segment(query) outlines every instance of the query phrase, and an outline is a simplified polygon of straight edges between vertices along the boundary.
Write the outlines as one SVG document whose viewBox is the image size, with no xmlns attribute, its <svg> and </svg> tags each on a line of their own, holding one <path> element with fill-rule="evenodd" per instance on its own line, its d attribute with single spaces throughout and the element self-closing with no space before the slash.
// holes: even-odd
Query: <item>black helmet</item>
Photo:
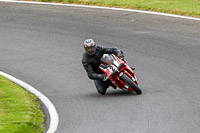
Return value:
<svg viewBox="0 0 200 133">
<path fill-rule="evenodd" d="M 90 55 L 91 55 L 95 54 L 96 48 L 96 44 L 94 40 L 92 39 L 88 39 L 86 40 L 85 40 L 84 44 L 85 52 Z"/>
</svg>

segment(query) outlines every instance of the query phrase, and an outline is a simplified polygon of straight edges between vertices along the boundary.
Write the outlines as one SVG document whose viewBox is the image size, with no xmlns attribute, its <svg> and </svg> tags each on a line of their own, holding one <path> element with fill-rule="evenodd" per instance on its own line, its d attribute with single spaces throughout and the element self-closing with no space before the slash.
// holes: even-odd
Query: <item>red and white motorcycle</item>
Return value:
<svg viewBox="0 0 200 133">
<path fill-rule="evenodd" d="M 101 63 L 99 67 L 107 76 L 105 80 L 109 79 L 115 86 L 121 89 L 127 90 L 131 92 L 136 92 L 138 94 L 142 94 L 142 90 L 138 87 L 138 82 L 136 77 L 133 71 L 126 63 L 126 62 L 120 59 L 116 56 L 113 54 L 104 54 L 101 59 Z"/>
</svg>

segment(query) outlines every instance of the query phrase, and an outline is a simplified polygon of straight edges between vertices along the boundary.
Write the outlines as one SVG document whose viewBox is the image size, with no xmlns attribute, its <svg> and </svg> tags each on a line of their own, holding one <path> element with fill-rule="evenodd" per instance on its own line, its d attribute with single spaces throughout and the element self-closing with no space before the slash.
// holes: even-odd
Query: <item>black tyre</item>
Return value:
<svg viewBox="0 0 200 133">
<path fill-rule="evenodd" d="M 126 83 L 126 85 L 127 85 L 131 88 L 138 94 L 142 94 L 142 90 L 137 86 L 131 78 L 128 78 L 130 77 L 125 74 L 124 73 L 121 77 L 122 81 Z"/>
</svg>

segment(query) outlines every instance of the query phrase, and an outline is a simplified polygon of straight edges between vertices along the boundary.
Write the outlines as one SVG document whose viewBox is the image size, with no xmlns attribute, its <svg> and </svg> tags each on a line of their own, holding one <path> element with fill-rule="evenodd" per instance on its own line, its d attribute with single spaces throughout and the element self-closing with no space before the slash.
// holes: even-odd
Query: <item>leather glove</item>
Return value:
<svg viewBox="0 0 200 133">
<path fill-rule="evenodd" d="M 107 75 L 105 74 L 98 74 L 98 78 L 103 81 L 106 81 L 107 79 Z"/>
<path fill-rule="evenodd" d="M 122 51 L 120 51 L 119 53 L 118 51 L 117 57 L 121 58 L 119 59 L 124 59 L 124 55 Z"/>
<path fill-rule="evenodd" d="M 120 51 L 117 55 L 117 57 L 124 61 L 125 62 L 126 62 L 125 57 L 122 51 Z"/>
</svg>

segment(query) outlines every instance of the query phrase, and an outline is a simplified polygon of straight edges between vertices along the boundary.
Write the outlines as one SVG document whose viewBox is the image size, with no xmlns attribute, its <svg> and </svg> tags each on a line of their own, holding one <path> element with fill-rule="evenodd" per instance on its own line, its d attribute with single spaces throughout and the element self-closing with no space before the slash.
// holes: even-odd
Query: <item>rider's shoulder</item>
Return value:
<svg viewBox="0 0 200 133">
<path fill-rule="evenodd" d="M 105 48 L 103 46 L 99 45 L 95 48 L 98 50 L 101 51 Z"/>
</svg>

